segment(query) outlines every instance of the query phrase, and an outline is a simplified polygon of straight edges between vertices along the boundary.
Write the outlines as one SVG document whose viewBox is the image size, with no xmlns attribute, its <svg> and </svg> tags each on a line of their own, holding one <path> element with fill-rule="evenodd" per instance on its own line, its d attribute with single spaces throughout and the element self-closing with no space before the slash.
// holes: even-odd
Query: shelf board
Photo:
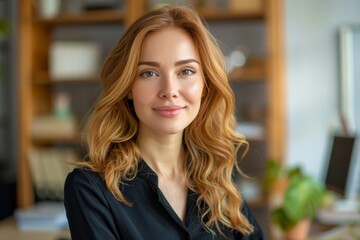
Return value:
<svg viewBox="0 0 360 240">
<path fill-rule="evenodd" d="M 49 25 L 64 24 L 81 24 L 92 23 L 92 24 L 96 23 L 123 22 L 125 18 L 125 15 L 123 11 L 117 10 L 97 10 L 95 11 L 88 11 L 80 13 L 74 14 L 76 13 L 62 13 L 55 17 L 50 19 L 38 18 L 35 20 L 37 24 L 38 23 Z"/>
<path fill-rule="evenodd" d="M 264 17 L 264 13 L 263 9 L 245 10 L 247 9 L 241 10 L 222 9 L 216 8 L 198 8 L 197 10 L 198 12 L 205 20 L 210 21 L 223 21 L 238 20 L 242 20 L 263 19 Z"/>
<path fill-rule="evenodd" d="M 237 68 L 234 69 L 230 72 L 229 77 L 231 81 L 254 81 L 265 80 L 266 78 L 266 64 L 264 59 L 250 59 L 245 65 L 245 66 Z"/>
<path fill-rule="evenodd" d="M 267 199 L 263 196 L 260 197 L 256 199 L 253 199 L 247 200 L 247 202 L 250 208 L 260 208 L 267 207 L 268 203 L 267 204 Z"/>
<path fill-rule="evenodd" d="M 35 74 L 34 75 L 33 80 L 34 78 L 33 84 L 36 85 L 50 86 L 60 84 L 81 84 L 86 83 L 84 84 L 91 83 L 100 83 L 100 81 L 98 77 L 97 76 L 93 76 L 84 78 L 62 79 L 54 79 L 50 78 L 46 72 L 39 72 Z"/>
<path fill-rule="evenodd" d="M 50 136 L 50 135 L 47 137 L 34 137 L 32 138 L 32 142 L 36 145 L 49 145 L 57 143 L 70 144 L 79 144 L 81 143 L 81 139 L 80 134 L 79 135 L 71 136 L 60 136 L 62 137 L 56 136 Z"/>
<path fill-rule="evenodd" d="M 100 83 L 100 81 L 98 79 L 94 78 L 81 78 L 75 79 L 76 78 L 72 79 L 68 79 L 50 80 L 47 81 L 43 80 L 38 80 L 34 81 L 34 85 L 47 85 L 52 86 L 50 85 L 65 84 L 79 84 L 86 83 L 84 84 L 91 83 Z"/>
<path fill-rule="evenodd" d="M 266 142 L 266 138 L 264 137 L 248 137 L 244 136 L 246 137 L 246 141 L 255 143 L 255 142 L 257 143 Z"/>
</svg>

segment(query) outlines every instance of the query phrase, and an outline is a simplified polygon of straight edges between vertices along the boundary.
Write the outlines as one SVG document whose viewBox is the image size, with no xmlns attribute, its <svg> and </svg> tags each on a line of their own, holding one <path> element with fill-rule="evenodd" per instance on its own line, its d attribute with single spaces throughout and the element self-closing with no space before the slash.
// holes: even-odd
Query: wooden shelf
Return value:
<svg viewBox="0 0 360 240">
<path fill-rule="evenodd" d="M 236 11 L 229 9 L 206 8 L 199 8 L 198 11 L 203 18 L 208 21 L 227 21 L 242 20 L 246 20 L 263 19 L 264 17 L 264 12 L 262 9 L 248 10 L 236 10 Z"/>
<path fill-rule="evenodd" d="M 54 97 L 59 91 L 68 90 L 76 96 L 76 108 L 80 113 L 73 113 L 81 119 L 84 113 L 80 107 L 87 108 L 87 104 L 94 99 L 90 96 L 81 96 L 88 93 L 82 87 L 89 88 L 92 92 L 94 88 L 101 87 L 98 75 L 87 78 L 77 79 L 51 79 L 49 72 L 49 52 L 51 44 L 55 36 L 54 31 L 74 25 L 87 30 L 88 25 L 95 25 L 94 31 L 99 31 L 98 27 L 108 24 L 116 30 L 118 26 L 125 29 L 133 22 L 147 11 L 150 2 L 146 0 L 123 0 L 124 8 L 120 10 L 102 10 L 84 11 L 80 13 L 62 13 L 51 19 L 40 18 L 37 13 L 32 1 L 22 0 L 19 3 L 19 32 L 23 37 L 19 39 L 19 94 L 19 134 L 18 185 L 17 189 L 18 195 L 18 207 L 22 208 L 30 206 L 34 203 L 33 185 L 28 162 L 29 152 L 32 146 L 39 146 L 50 147 L 65 144 L 80 146 L 81 140 L 80 133 L 68 134 L 68 136 L 61 132 L 62 136 L 49 131 L 42 135 L 33 134 L 31 125 L 35 118 L 52 112 Z M 250 90 L 259 91 L 266 102 L 267 113 L 263 120 L 266 127 L 263 136 L 254 135 L 247 138 L 248 141 L 266 145 L 266 155 L 281 159 L 283 147 L 283 99 L 282 95 L 283 85 L 283 61 L 282 22 L 283 0 L 261 0 L 261 5 L 251 10 L 250 6 L 239 10 L 219 8 L 197 8 L 203 19 L 212 23 L 219 23 L 228 25 L 237 31 L 237 27 L 242 28 L 244 22 L 257 21 L 264 25 L 265 31 L 264 51 L 267 56 L 262 59 L 249 58 L 244 67 L 235 69 L 229 73 L 229 78 L 236 87 L 238 82 L 257 82 L 251 85 Z M 5 47 L 8 41 L 0 38 L 0 46 Z M 243 39 L 232 39 L 233 43 L 240 44 Z M 107 36 L 95 35 L 105 41 Z M 258 91 L 251 96 L 257 97 Z M 79 86 L 83 92 L 77 91 Z M 259 87 L 257 81 L 262 81 Z M 77 33 L 70 33 L 77 37 Z M 259 205 L 263 205 L 260 199 Z M 45 125 L 41 124 L 42 130 Z M 257 205 L 258 201 L 253 204 Z"/>
<path fill-rule="evenodd" d="M 252 199 L 247 201 L 248 204 L 250 208 L 262 208 L 267 206 L 268 205 L 267 200 L 263 195 L 262 197 L 260 197 L 256 199 Z"/>
<path fill-rule="evenodd" d="M 96 11 L 88 11 L 76 14 L 64 13 L 58 15 L 57 17 L 49 19 L 38 18 L 35 20 L 35 24 L 55 25 L 62 24 L 90 24 L 100 23 L 123 22 L 125 19 L 125 15 L 123 11 L 117 10 L 98 10 Z"/>
<path fill-rule="evenodd" d="M 266 64 L 264 59 L 250 59 L 245 65 L 245 66 L 238 68 L 236 68 L 230 72 L 229 76 L 230 80 L 235 81 L 254 81 L 265 80 L 266 78 Z"/>
<path fill-rule="evenodd" d="M 57 136 L 39 137 L 33 137 L 32 140 L 33 144 L 36 145 L 51 145 L 56 143 L 69 144 L 75 144 L 77 145 L 81 143 L 81 136 L 79 135 L 75 135 L 73 136 L 60 136 L 62 137 Z"/>
<path fill-rule="evenodd" d="M 85 78 L 62 79 L 54 79 L 50 78 L 46 72 L 38 72 L 40 73 L 35 73 L 33 77 L 33 84 L 35 85 L 50 86 L 60 84 L 100 84 L 100 81 L 98 77 L 96 76 L 89 77 Z"/>
<path fill-rule="evenodd" d="M 266 140 L 266 138 L 264 137 L 248 137 L 247 136 L 246 141 L 256 143 L 254 142 L 258 143 L 265 142 Z"/>
</svg>

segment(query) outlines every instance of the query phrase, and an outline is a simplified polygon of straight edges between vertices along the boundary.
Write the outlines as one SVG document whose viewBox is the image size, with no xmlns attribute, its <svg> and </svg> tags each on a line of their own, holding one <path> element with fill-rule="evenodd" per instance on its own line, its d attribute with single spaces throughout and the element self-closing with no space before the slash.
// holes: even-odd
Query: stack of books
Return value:
<svg viewBox="0 0 360 240">
<path fill-rule="evenodd" d="M 15 217 L 17 226 L 19 230 L 24 231 L 56 231 L 66 229 L 68 228 L 68 223 L 64 206 L 63 202 L 38 202 L 34 207 L 27 209 L 19 209 L 15 210 Z"/>
<path fill-rule="evenodd" d="M 37 196 L 41 200 L 63 200 L 63 189 L 66 178 L 68 174 L 74 167 L 72 164 L 80 160 L 79 155 L 77 151 L 71 148 L 61 147 L 54 147 L 50 148 L 32 148 L 30 152 L 29 159 L 31 173 Z"/>
</svg>

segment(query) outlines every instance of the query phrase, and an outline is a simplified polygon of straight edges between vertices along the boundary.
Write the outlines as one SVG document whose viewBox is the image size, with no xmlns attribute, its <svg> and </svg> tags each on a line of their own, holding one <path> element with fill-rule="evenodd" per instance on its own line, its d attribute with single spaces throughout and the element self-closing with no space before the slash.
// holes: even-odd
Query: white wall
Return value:
<svg viewBox="0 0 360 240">
<path fill-rule="evenodd" d="M 285 161 L 290 165 L 300 164 L 305 171 L 318 178 L 322 178 L 323 168 L 328 152 L 329 143 L 332 131 L 339 129 L 339 77 L 338 28 L 345 23 L 360 23 L 360 0 L 286 0 L 285 5 L 285 19 L 286 81 L 286 97 L 287 144 L 285 156 Z"/>
</svg>

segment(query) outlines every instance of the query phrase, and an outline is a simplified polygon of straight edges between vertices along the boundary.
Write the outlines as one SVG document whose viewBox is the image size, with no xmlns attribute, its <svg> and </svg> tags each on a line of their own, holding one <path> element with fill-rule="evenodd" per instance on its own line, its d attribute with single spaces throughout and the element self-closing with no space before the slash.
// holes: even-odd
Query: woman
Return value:
<svg viewBox="0 0 360 240">
<path fill-rule="evenodd" d="M 65 184 L 65 205 L 70 228 L 73 239 L 164 239 L 168 240 L 185 239 L 263 239 L 261 230 L 231 179 L 233 170 L 238 168 L 236 164 L 236 153 L 240 146 L 247 146 L 243 137 L 234 131 L 235 121 L 233 114 L 234 96 L 229 86 L 222 54 L 214 39 L 205 28 L 196 12 L 186 7 L 166 7 L 149 12 L 134 23 L 127 31 L 104 63 L 101 74 L 104 90 L 103 95 L 96 105 L 85 130 L 86 141 L 88 149 L 88 161 L 81 163 L 79 168 L 70 173 Z"/>
</svg>

